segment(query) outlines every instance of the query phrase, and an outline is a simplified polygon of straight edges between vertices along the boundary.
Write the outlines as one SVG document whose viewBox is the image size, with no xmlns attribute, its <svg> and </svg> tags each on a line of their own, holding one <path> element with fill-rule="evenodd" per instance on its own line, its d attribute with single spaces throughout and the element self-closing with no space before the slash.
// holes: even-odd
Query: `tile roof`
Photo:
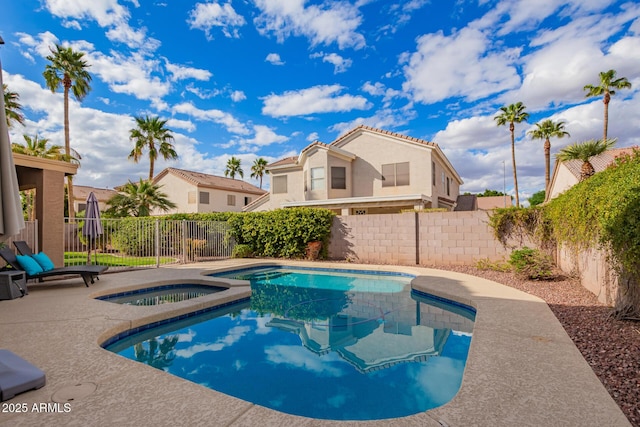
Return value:
<svg viewBox="0 0 640 427">
<path fill-rule="evenodd" d="M 73 199 L 78 200 L 85 201 L 88 197 L 91 191 L 96 197 L 100 201 L 107 201 L 113 196 L 117 194 L 117 190 L 110 189 L 96 188 L 87 186 L 73 185 Z"/>
<path fill-rule="evenodd" d="M 195 185 L 205 187 L 214 188 L 261 195 L 267 192 L 251 184 L 241 180 L 224 177 L 208 174 L 169 167 L 164 170 L 154 178 L 154 182 L 156 182 L 167 174 L 170 173 L 185 180 Z"/>
<path fill-rule="evenodd" d="M 421 144 L 433 147 L 439 147 L 436 143 L 431 142 L 421 139 L 405 135 L 368 126 L 360 125 L 345 134 L 341 136 L 329 145 L 336 145 L 356 133 L 364 130 L 376 133 L 383 135 L 387 135 L 391 136 L 412 142 Z"/>
<path fill-rule="evenodd" d="M 298 157 L 296 156 L 290 156 L 292 157 L 287 157 L 274 162 L 269 164 L 268 167 L 279 166 L 281 166 L 291 164 L 296 164 L 297 162 Z"/>
</svg>

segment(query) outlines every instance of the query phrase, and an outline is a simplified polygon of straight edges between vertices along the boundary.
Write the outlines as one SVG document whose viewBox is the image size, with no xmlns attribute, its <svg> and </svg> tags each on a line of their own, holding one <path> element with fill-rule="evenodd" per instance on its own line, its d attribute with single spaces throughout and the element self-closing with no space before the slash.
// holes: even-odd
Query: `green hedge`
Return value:
<svg viewBox="0 0 640 427">
<path fill-rule="evenodd" d="M 326 257 L 326 251 L 329 239 L 332 222 L 335 215 L 331 210 L 312 208 L 292 208 L 269 211 L 234 214 L 229 218 L 228 223 L 231 229 L 231 233 L 237 244 L 248 245 L 255 256 L 293 258 L 304 257 L 307 243 L 313 241 L 323 241 L 323 252 L 322 257 Z"/>
</svg>

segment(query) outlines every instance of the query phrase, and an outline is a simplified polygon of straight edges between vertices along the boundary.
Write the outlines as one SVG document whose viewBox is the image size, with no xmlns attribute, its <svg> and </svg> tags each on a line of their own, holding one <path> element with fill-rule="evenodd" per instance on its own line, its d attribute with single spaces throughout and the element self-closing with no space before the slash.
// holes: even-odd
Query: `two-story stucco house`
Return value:
<svg viewBox="0 0 640 427">
<path fill-rule="evenodd" d="M 117 191 L 113 189 L 98 188 L 87 186 L 73 185 L 73 199 L 75 212 L 78 212 L 86 210 L 86 201 L 90 193 L 93 192 L 97 199 L 100 211 L 105 211 L 108 207 L 106 203 L 109 199 L 117 194 Z"/>
<path fill-rule="evenodd" d="M 166 194 L 168 199 L 178 206 L 167 212 L 154 212 L 154 214 L 175 213 L 196 213 L 223 212 L 227 211 L 238 212 L 253 201 L 266 193 L 266 191 L 241 180 L 179 169 L 170 167 L 163 170 L 153 179 L 153 183 L 161 186 L 160 191 Z"/>
<path fill-rule="evenodd" d="M 462 180 L 437 144 L 391 132 L 365 126 L 358 126 L 329 144 L 317 141 L 304 148 L 299 156 L 281 159 L 267 166 L 271 182 L 270 192 L 246 207 L 245 211 L 256 211 L 292 207 L 322 207 L 330 209 L 341 215 L 395 213 L 404 210 L 443 207 L 449 209 L 454 207 Z"/>
</svg>

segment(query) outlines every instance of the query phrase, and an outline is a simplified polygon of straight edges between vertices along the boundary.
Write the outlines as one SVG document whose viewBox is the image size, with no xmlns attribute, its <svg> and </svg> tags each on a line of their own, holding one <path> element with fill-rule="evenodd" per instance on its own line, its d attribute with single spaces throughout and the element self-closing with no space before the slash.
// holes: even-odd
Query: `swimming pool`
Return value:
<svg viewBox="0 0 640 427">
<path fill-rule="evenodd" d="M 252 299 L 164 324 L 106 343 L 105 348 L 221 392 L 283 412 L 320 419 L 359 420 L 385 419 L 415 414 L 441 405 L 449 401 L 459 389 L 470 342 L 474 316 L 473 309 L 410 291 L 411 276 L 377 272 L 363 274 L 353 271 L 262 268 L 229 272 L 215 276 L 251 280 Z"/>
</svg>

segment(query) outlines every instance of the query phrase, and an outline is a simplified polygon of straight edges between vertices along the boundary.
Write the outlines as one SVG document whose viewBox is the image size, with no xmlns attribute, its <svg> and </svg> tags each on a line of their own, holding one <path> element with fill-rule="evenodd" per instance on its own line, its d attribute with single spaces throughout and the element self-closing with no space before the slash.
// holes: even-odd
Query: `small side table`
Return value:
<svg viewBox="0 0 640 427">
<path fill-rule="evenodd" d="M 26 275 L 24 271 L 17 270 L 13 271 L 0 271 L 0 300 L 6 300 L 19 298 L 29 293 L 28 292 L 26 281 Z"/>
</svg>

